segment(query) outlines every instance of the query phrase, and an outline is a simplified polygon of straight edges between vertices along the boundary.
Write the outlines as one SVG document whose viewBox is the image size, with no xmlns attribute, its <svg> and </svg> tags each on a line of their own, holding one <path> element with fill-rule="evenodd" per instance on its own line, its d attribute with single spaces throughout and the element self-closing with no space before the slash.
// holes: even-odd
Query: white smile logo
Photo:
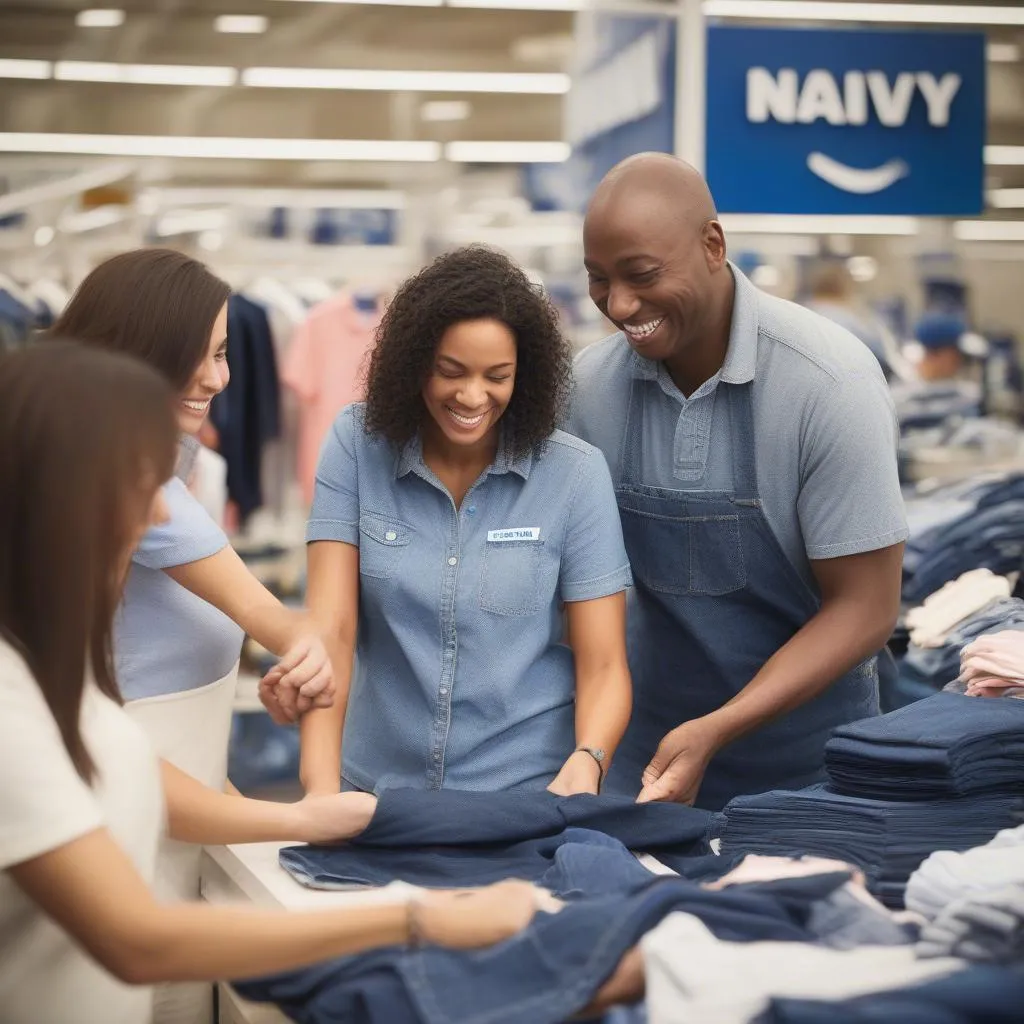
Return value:
<svg viewBox="0 0 1024 1024">
<path fill-rule="evenodd" d="M 925 103 L 929 127 L 944 128 L 949 124 L 951 106 L 962 84 L 961 75 L 949 72 L 939 77 L 927 72 L 899 72 L 892 81 L 883 71 L 848 71 L 841 75 L 841 85 L 829 70 L 821 69 L 810 70 L 801 82 L 796 69 L 782 68 L 775 74 L 762 66 L 747 70 L 746 113 L 748 122 L 763 123 L 772 120 L 780 123 L 810 125 L 821 119 L 834 126 L 867 126 L 871 110 L 884 128 L 900 128 L 906 124 L 915 95 L 919 93 Z M 849 166 L 821 152 L 814 151 L 807 156 L 806 165 L 812 173 L 834 187 L 849 193 L 867 195 L 884 191 L 912 173 L 906 161 L 895 157 L 876 167 L 863 169 Z"/>
</svg>

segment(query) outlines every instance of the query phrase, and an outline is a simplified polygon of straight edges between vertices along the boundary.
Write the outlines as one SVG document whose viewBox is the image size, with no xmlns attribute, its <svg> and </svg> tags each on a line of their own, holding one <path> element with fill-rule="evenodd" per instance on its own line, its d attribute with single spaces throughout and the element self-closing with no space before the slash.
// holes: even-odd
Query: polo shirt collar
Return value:
<svg viewBox="0 0 1024 1024">
<path fill-rule="evenodd" d="M 495 459 L 487 471 L 487 475 L 499 475 L 512 472 L 527 480 L 530 474 L 535 455 L 531 451 L 514 458 L 509 451 L 504 433 L 502 433 Z M 422 436 L 418 433 L 401 448 L 396 461 L 395 478 L 400 478 L 411 472 L 417 472 L 420 476 L 427 471 L 422 452 Z"/>
</svg>

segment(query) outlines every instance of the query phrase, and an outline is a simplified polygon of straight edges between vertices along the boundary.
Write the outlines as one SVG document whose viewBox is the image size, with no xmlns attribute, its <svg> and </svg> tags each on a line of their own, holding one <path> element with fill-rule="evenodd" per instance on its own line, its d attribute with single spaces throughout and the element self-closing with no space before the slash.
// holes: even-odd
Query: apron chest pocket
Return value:
<svg viewBox="0 0 1024 1024">
<path fill-rule="evenodd" d="M 633 570 L 642 583 L 650 590 L 666 594 L 720 596 L 743 588 L 747 582 L 738 516 L 731 515 L 673 518 L 622 508 L 622 523 Z"/>
<path fill-rule="evenodd" d="M 541 577 L 543 540 L 486 542 L 483 558 L 480 588 L 480 607 L 485 611 L 504 616 L 529 616 L 537 613 L 546 604 L 546 597 L 541 591 Z"/>
<path fill-rule="evenodd" d="M 360 531 L 359 560 L 361 575 L 379 579 L 390 579 L 395 575 L 412 537 L 413 529 L 399 520 L 365 512 L 360 515 L 359 527 Z"/>
</svg>

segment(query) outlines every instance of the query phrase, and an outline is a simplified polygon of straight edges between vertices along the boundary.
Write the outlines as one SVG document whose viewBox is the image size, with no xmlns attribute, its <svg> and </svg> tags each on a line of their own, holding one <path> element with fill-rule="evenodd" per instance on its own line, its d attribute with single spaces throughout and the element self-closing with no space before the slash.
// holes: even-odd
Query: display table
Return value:
<svg viewBox="0 0 1024 1024">
<path fill-rule="evenodd" d="M 402 899 L 415 889 L 403 883 L 394 883 L 385 888 L 344 891 L 318 891 L 305 888 L 289 876 L 278 864 L 278 853 L 281 847 L 295 843 L 263 843 L 232 846 L 208 847 L 203 853 L 201 890 L 203 899 L 220 905 L 243 904 L 264 908 L 297 911 L 362 906 Z M 287 1024 L 288 1018 L 273 1006 L 248 1002 L 241 999 L 227 983 L 219 985 L 220 1024 Z"/>
</svg>

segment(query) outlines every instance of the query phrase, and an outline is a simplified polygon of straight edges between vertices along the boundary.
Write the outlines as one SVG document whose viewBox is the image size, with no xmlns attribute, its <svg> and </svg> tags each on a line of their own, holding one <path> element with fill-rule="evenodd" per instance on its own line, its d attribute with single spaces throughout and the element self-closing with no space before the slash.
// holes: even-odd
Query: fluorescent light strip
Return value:
<svg viewBox="0 0 1024 1024">
<path fill-rule="evenodd" d="M 121 206 L 109 204 L 89 210 L 68 214 L 61 218 L 58 224 L 60 230 L 67 233 L 77 234 L 112 226 L 123 221 L 128 217 L 130 211 Z"/>
<path fill-rule="evenodd" d="M 955 222 L 953 226 L 954 237 L 963 241 L 981 241 L 1024 242 L 1024 221 L 976 221 L 965 220 Z"/>
<path fill-rule="evenodd" d="M 986 49 L 987 58 L 990 62 L 1001 63 L 1010 63 L 1017 62 L 1020 58 L 1020 49 L 1017 44 L 1013 43 L 997 42 L 988 42 Z"/>
<path fill-rule="evenodd" d="M 705 16 L 776 20 L 865 22 L 887 22 L 909 24 L 955 24 L 1024 25 L 1024 6 L 981 6 L 868 2 L 813 2 L 809 0 L 704 0 L 702 7 Z"/>
<path fill-rule="evenodd" d="M 292 2 L 320 3 L 325 4 L 350 4 L 396 6 L 413 6 L 428 7 L 443 6 L 445 0 L 292 0 Z"/>
<path fill-rule="evenodd" d="M 1024 166 L 1024 145 L 985 145 L 984 150 L 984 160 L 986 164 L 1005 166 Z"/>
<path fill-rule="evenodd" d="M 445 149 L 445 156 L 450 162 L 467 163 L 559 163 L 567 160 L 571 152 L 571 148 L 567 142 L 477 142 L 467 141 L 448 143 Z"/>
<path fill-rule="evenodd" d="M 52 63 L 44 60 L 10 59 L 0 59 L 0 78 L 44 80 L 49 78 L 52 72 Z"/>
<path fill-rule="evenodd" d="M 315 89 L 505 93 L 526 94 L 566 94 L 570 86 L 570 75 L 556 73 L 514 73 L 446 71 L 410 71 L 367 69 L 324 69 L 253 67 L 242 71 L 241 84 L 254 87 Z"/>
<path fill-rule="evenodd" d="M 1024 208 L 1024 188 L 1002 188 L 990 190 L 987 194 L 987 200 L 990 206 L 999 209 L 1009 209 Z"/>
<path fill-rule="evenodd" d="M 76 26 L 87 28 L 113 28 L 121 26 L 125 19 L 125 11 L 118 9 L 88 9 L 79 12 L 76 16 Z"/>
<path fill-rule="evenodd" d="M 918 230 L 917 218 L 898 216 L 795 215 L 756 215 L 733 214 L 721 216 L 720 220 L 727 232 L 735 234 L 819 234 L 890 235 L 915 235 Z"/>
<path fill-rule="evenodd" d="M 103 135 L 44 133 L 0 133 L 0 152 L 181 158 L 274 160 L 432 162 L 441 157 L 441 144 L 425 141 L 293 139 L 163 136 Z"/>
<path fill-rule="evenodd" d="M 215 18 L 214 25 L 215 31 L 228 34 L 261 34 L 266 32 L 269 20 L 263 15 L 220 15 Z"/>
<path fill-rule="evenodd" d="M 586 0 L 446 0 L 449 7 L 480 9 L 522 10 L 573 12 L 585 9 L 588 5 Z"/>
<path fill-rule="evenodd" d="M 233 205 L 259 208 L 286 207 L 294 209 L 405 209 L 405 195 L 401 192 L 357 189 L 348 190 L 310 189 L 206 188 L 204 189 L 172 188 L 153 189 L 152 197 L 157 203 L 184 207 L 205 204 Z"/>
<path fill-rule="evenodd" d="M 237 70 L 230 67 L 173 65 L 122 64 L 110 62 L 59 61 L 54 65 L 54 77 L 59 80 L 68 81 L 132 84 L 226 87 L 234 85 L 237 79 Z"/>
</svg>

